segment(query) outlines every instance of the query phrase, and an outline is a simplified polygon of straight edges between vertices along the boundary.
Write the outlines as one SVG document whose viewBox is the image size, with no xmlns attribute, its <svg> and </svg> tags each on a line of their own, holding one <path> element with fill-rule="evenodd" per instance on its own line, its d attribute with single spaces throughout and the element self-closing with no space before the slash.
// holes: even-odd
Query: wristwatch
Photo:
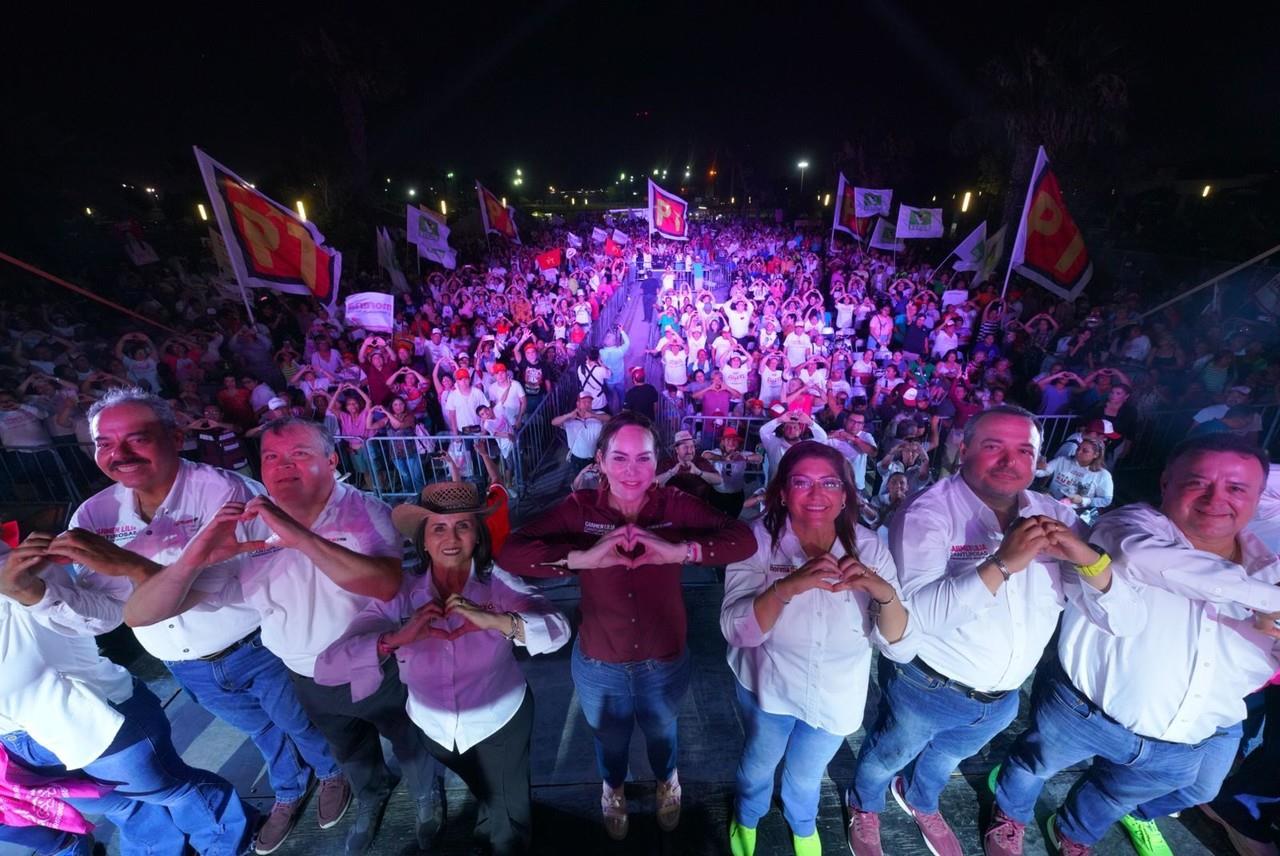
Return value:
<svg viewBox="0 0 1280 856">
<path fill-rule="evenodd" d="M 998 557 L 995 553 L 991 553 L 979 564 L 985 564 L 990 563 L 994 565 L 1002 575 L 1004 582 L 1008 582 L 1011 577 L 1011 573 L 1003 560 Z"/>
</svg>

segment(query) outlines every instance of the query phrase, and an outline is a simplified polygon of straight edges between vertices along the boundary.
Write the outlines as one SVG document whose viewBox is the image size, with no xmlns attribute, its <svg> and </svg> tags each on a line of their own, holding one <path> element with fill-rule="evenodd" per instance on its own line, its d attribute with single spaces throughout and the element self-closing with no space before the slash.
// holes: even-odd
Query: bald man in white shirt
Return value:
<svg viewBox="0 0 1280 856">
<path fill-rule="evenodd" d="M 1265 452 L 1237 435 L 1221 433 L 1187 440 L 1172 451 L 1161 479 L 1162 505 L 1133 504 L 1101 517 L 1091 538 L 1109 557 L 1114 574 L 1134 585 L 1138 599 L 1122 627 L 1107 619 L 1076 589 L 1064 614 L 1058 650 L 1061 666 L 1036 688 L 1030 728 L 1016 742 L 996 781 L 996 811 L 987 838 L 987 854 L 1021 854 L 1021 834 L 1045 780 L 1063 769 L 1093 758 L 1093 764 L 1072 789 L 1049 828 L 1064 853 L 1085 853 L 1119 820 L 1142 855 L 1170 852 L 1154 820 L 1214 798 L 1234 760 L 1246 711 L 1243 698 L 1268 681 L 1280 666 L 1275 619 L 1280 618 L 1280 560 L 1245 528 L 1255 514 L 1269 467 Z"/>
</svg>

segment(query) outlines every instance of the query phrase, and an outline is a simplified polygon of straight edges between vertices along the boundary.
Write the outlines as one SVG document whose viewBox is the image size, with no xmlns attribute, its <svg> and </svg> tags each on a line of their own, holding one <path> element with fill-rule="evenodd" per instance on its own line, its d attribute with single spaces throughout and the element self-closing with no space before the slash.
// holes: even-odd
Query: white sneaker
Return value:
<svg viewBox="0 0 1280 856">
<path fill-rule="evenodd" d="M 604 782 L 602 791 L 601 806 L 605 829 L 610 838 L 615 841 L 622 841 L 627 837 L 629 826 L 629 819 L 626 799 L 623 786 L 614 791 L 608 784 Z"/>
<path fill-rule="evenodd" d="M 657 822 L 659 827 L 666 832 L 674 831 L 680 821 L 682 791 L 678 778 L 678 772 L 673 771 L 670 778 L 666 781 L 658 784 L 657 789 Z"/>
</svg>

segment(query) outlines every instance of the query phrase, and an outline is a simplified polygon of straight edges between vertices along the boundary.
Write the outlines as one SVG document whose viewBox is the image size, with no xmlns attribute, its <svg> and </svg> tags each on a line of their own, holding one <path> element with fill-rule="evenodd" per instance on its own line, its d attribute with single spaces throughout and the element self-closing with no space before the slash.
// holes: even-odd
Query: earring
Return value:
<svg viewBox="0 0 1280 856">
<path fill-rule="evenodd" d="M 841 509 L 843 510 L 847 505 L 847 501 L 843 502 L 842 501 Z"/>
</svg>

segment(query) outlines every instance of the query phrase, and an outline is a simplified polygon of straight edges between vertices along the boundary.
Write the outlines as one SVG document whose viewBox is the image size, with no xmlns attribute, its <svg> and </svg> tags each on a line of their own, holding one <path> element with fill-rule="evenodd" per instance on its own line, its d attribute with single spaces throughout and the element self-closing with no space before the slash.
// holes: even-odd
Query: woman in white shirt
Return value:
<svg viewBox="0 0 1280 856">
<path fill-rule="evenodd" d="M 892 659 L 905 663 L 913 657 L 909 618 L 896 587 L 896 571 L 888 548 L 859 523 L 858 491 L 849 465 L 839 451 L 816 441 L 800 441 L 787 450 L 765 495 L 765 513 L 753 527 L 759 549 L 749 560 L 728 565 L 720 624 L 729 645 L 728 663 L 735 676 L 737 696 L 748 736 L 737 771 L 735 809 L 730 831 L 732 853 L 748 856 L 754 853 L 757 823 L 769 810 L 777 764 L 783 762 L 782 804 L 798 856 L 817 856 L 822 852 L 815 826 L 820 787 L 826 766 L 846 737 L 861 728 L 874 645 Z"/>
<path fill-rule="evenodd" d="M 1114 489 L 1112 476 L 1104 466 L 1104 450 L 1101 442 L 1082 438 L 1073 457 L 1056 457 L 1045 466 L 1036 470 L 1037 477 L 1051 476 L 1047 490 L 1052 497 L 1071 506 L 1085 523 L 1092 524 L 1101 510 L 1113 502 Z"/>
<path fill-rule="evenodd" d="M 759 370 L 760 378 L 760 388 L 759 397 L 766 408 L 782 399 L 784 387 L 784 373 L 780 366 L 781 358 L 776 354 L 771 354 L 765 358 Z"/>
<path fill-rule="evenodd" d="M 414 542 L 426 574 L 405 576 L 400 593 L 388 603 L 374 599 L 316 662 L 316 682 L 333 686 L 349 683 L 355 701 L 375 691 L 382 681 L 382 661 L 393 654 L 408 692 L 406 710 L 410 719 L 425 733 L 427 749 L 466 783 L 479 803 L 477 836 L 488 840 L 495 856 L 525 853 L 531 837 L 530 746 L 533 721 L 533 697 L 513 653 L 518 645 L 534 655 L 558 650 L 571 638 L 567 620 L 536 590 L 493 565 L 490 535 L 481 517 L 489 512 L 474 485 L 463 482 L 439 482 L 422 489 L 421 505 L 405 504 L 393 509 L 392 519 L 400 533 Z"/>
</svg>

